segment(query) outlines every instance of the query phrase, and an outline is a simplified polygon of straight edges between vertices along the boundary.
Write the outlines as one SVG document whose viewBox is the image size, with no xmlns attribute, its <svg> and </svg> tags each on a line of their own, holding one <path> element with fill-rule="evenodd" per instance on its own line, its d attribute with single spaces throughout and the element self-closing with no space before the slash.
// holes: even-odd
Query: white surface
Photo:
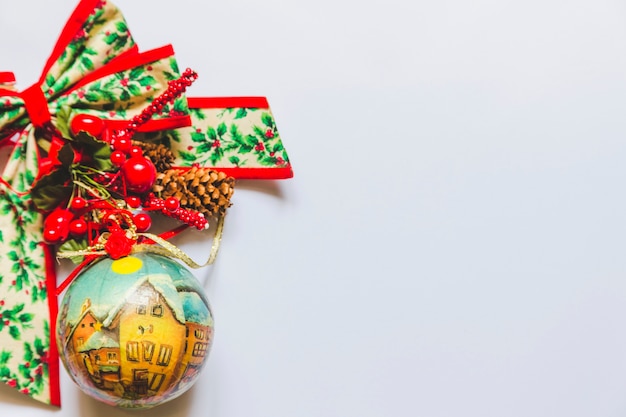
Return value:
<svg viewBox="0 0 626 417">
<path fill-rule="evenodd" d="M 622 416 L 626 414 L 626 121 L 626 7 L 620 1 L 327 1 L 117 1 L 142 49 L 173 43 L 181 66 L 194 68 L 202 76 L 191 92 L 196 95 L 267 95 L 295 170 L 295 178 L 286 182 L 241 182 L 228 217 L 219 260 L 212 270 L 199 271 L 213 304 L 218 328 L 209 363 L 197 385 L 184 397 L 149 412 L 128 412 L 103 406 L 80 394 L 64 374 L 62 382 L 63 409 L 55 412 L 0 387 L 1 415 L 37 416 L 266 417 L 352 416 L 483 417 Z M 1 68 L 15 71 L 23 88 L 34 82 L 62 26 L 74 5 L 74 1 L 3 1 L 0 5 Z M 208 249 L 189 236 L 184 246 L 199 256 Z"/>
</svg>

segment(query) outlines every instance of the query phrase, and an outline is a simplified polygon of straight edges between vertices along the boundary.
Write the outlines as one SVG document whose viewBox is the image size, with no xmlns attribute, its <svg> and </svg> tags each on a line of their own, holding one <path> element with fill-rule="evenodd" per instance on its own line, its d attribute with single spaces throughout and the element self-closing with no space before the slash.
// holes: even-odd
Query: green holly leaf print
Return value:
<svg viewBox="0 0 626 417">
<path fill-rule="evenodd" d="M 270 128 L 273 128 L 274 126 L 274 122 L 272 116 L 268 113 L 262 113 L 261 119 L 263 124 Z"/>
<path fill-rule="evenodd" d="M 233 164 L 238 167 L 241 165 L 241 162 L 239 157 L 235 156 L 230 156 L 229 158 L 229 162 Z"/>
<path fill-rule="evenodd" d="M 197 109 L 193 108 L 189 110 L 192 117 L 198 120 L 202 120 L 206 119 L 206 116 L 204 112 L 200 109 Z"/>
<path fill-rule="evenodd" d="M 90 90 L 86 92 L 84 98 L 89 102 L 97 102 L 100 100 L 100 96 L 99 92 L 98 92 Z"/>
<path fill-rule="evenodd" d="M 213 148 L 215 149 L 214 150 L 210 157 L 211 162 L 214 166 L 215 165 L 222 159 L 224 155 L 224 149 L 218 146 Z"/>
<path fill-rule="evenodd" d="M 218 126 L 217 131 L 217 135 L 221 138 L 227 131 L 227 127 L 225 123 L 220 123 Z"/>
<path fill-rule="evenodd" d="M 187 162 L 195 162 L 197 158 L 195 153 L 188 152 L 184 151 L 179 151 L 179 154 L 182 159 Z"/>
<path fill-rule="evenodd" d="M 128 87 L 128 89 L 131 95 L 134 96 L 140 96 L 141 94 L 141 90 L 137 85 L 133 84 L 129 84 Z"/>
<path fill-rule="evenodd" d="M 271 152 L 277 153 L 283 151 L 284 149 L 284 147 L 281 142 L 279 142 L 275 144 L 274 145 L 271 149 Z"/>
<path fill-rule="evenodd" d="M 116 23 L 116 29 L 120 32 L 128 32 L 128 28 L 125 22 L 124 21 L 120 21 Z"/>
<path fill-rule="evenodd" d="M 124 90 L 120 93 L 119 98 L 122 101 L 126 101 L 130 100 L 131 97 L 129 91 L 125 90 Z"/>
<path fill-rule="evenodd" d="M 34 356 L 33 353 L 32 347 L 29 344 L 25 343 L 24 344 L 24 352 L 23 359 L 28 362 L 32 361 Z"/>
<path fill-rule="evenodd" d="M 152 85 L 156 84 L 156 80 L 154 77 L 150 76 L 146 76 L 138 79 L 138 83 L 142 86 L 152 86 Z"/>
<path fill-rule="evenodd" d="M 33 314 L 29 313 L 24 313 L 19 316 L 19 321 L 23 324 L 31 322 L 34 316 Z"/>
<path fill-rule="evenodd" d="M 21 335 L 21 333 L 18 327 L 16 326 L 10 326 L 9 329 L 9 333 L 14 340 L 19 340 Z"/>
<path fill-rule="evenodd" d="M 200 132 L 195 131 L 193 132 L 192 132 L 190 136 L 193 142 L 200 143 L 202 143 L 206 141 L 206 135 Z"/>
<path fill-rule="evenodd" d="M 241 119 L 246 117 L 248 113 L 246 108 L 239 108 L 237 111 L 235 116 L 234 119 Z"/>
<path fill-rule="evenodd" d="M 217 139 L 217 134 L 214 128 L 210 126 L 207 129 L 207 135 L 209 139 L 213 140 Z"/>
</svg>

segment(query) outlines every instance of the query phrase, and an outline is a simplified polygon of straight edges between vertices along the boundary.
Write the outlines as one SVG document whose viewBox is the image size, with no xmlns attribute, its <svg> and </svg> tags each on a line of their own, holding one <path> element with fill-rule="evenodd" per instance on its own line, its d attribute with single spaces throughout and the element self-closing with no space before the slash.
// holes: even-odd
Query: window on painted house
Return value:
<svg viewBox="0 0 626 417">
<path fill-rule="evenodd" d="M 158 391 L 160 388 L 165 378 L 165 375 L 161 373 L 154 373 L 151 380 L 149 385 L 149 389 L 153 391 Z"/>
<path fill-rule="evenodd" d="M 135 342 L 129 341 L 126 346 L 127 352 L 127 359 L 130 361 L 139 361 L 139 349 L 138 342 Z"/>
<path fill-rule="evenodd" d="M 168 345 L 161 345 L 159 352 L 159 354 L 157 360 L 157 364 L 163 366 L 168 365 L 171 359 L 172 351 L 172 346 Z"/>
<path fill-rule="evenodd" d="M 144 360 L 149 362 L 152 360 L 154 352 L 154 343 L 148 341 L 144 341 L 143 344 Z"/>
<path fill-rule="evenodd" d="M 207 344 L 205 343 L 200 342 L 196 342 L 193 349 L 192 356 L 199 357 L 204 357 L 206 353 L 207 348 Z"/>
<path fill-rule="evenodd" d="M 152 316 L 158 317 L 162 317 L 163 315 L 163 307 L 161 304 L 157 304 L 153 306 L 152 307 L 152 313 L 151 311 Z"/>
</svg>

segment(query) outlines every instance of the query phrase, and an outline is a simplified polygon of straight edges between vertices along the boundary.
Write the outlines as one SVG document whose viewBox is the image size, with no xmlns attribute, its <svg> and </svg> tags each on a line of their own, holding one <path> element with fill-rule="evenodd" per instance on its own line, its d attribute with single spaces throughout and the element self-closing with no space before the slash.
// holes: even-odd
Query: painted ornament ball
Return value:
<svg viewBox="0 0 626 417">
<path fill-rule="evenodd" d="M 128 408 L 148 408 L 177 397 L 190 388 L 204 364 L 211 346 L 213 334 L 213 318 L 208 301 L 195 277 L 184 267 L 170 258 L 149 253 L 140 253 L 115 260 L 104 258 L 82 271 L 69 287 L 60 306 L 57 327 L 57 341 L 62 360 L 70 376 L 87 395 L 108 404 Z"/>
</svg>

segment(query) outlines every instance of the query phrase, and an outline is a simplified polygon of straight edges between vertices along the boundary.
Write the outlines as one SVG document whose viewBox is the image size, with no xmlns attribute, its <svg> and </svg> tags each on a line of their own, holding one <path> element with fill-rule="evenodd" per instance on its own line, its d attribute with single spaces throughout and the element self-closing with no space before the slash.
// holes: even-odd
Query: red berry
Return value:
<svg viewBox="0 0 626 417">
<path fill-rule="evenodd" d="M 137 146 L 131 146 L 129 154 L 130 152 L 131 157 L 138 157 L 143 156 L 143 151 L 141 147 Z"/>
<path fill-rule="evenodd" d="M 126 137 L 118 137 L 112 141 L 112 145 L 114 149 L 114 150 L 121 151 L 125 153 L 129 151 L 131 148 L 132 144 L 130 139 Z"/>
<path fill-rule="evenodd" d="M 133 208 L 137 208 L 140 207 L 141 203 L 141 199 L 135 196 L 130 196 L 125 199 L 125 200 L 129 207 Z"/>
<path fill-rule="evenodd" d="M 76 236 L 82 235 L 86 233 L 88 228 L 87 223 L 84 219 L 80 218 L 72 221 L 69 226 L 69 231 L 74 235 L 78 235 Z"/>
<path fill-rule="evenodd" d="M 152 187 L 156 179 L 156 169 L 153 163 L 143 156 L 133 156 L 124 163 L 121 168 L 126 187 L 129 191 L 140 194 L 148 192 Z"/>
<path fill-rule="evenodd" d="M 25 368 L 30 368 L 30 362 L 26 362 L 24 365 Z"/>
<path fill-rule="evenodd" d="M 74 210 L 81 210 L 87 207 L 88 203 L 84 198 L 80 197 L 75 197 L 71 202 L 70 207 Z"/>
<path fill-rule="evenodd" d="M 69 225 L 74 216 L 69 210 L 57 208 L 49 214 L 44 223 L 44 239 L 49 243 L 57 243 L 66 239 L 69 233 Z"/>
<path fill-rule="evenodd" d="M 151 221 L 152 221 L 149 215 L 145 213 L 139 213 L 133 216 L 133 221 L 139 232 L 145 232 L 150 229 L 151 225 Z"/>
<path fill-rule="evenodd" d="M 266 138 L 272 138 L 274 137 L 274 133 L 272 129 L 267 129 L 267 131 L 265 133 Z"/>
<path fill-rule="evenodd" d="M 5 320 L 4 323 L 5 325 L 9 325 L 10 323 L 10 321 L 9 320 Z"/>
<path fill-rule="evenodd" d="M 173 197 L 170 197 L 165 200 L 164 205 L 166 209 L 170 211 L 174 211 L 178 209 L 180 206 L 180 202 L 177 198 Z"/>
<path fill-rule="evenodd" d="M 62 234 L 58 228 L 44 228 L 43 235 L 44 240 L 49 244 L 54 244 L 59 243 L 62 239 Z"/>
<path fill-rule="evenodd" d="M 4 300 L 0 300 L 0 306 L 4 306 L 5 305 L 5 301 Z"/>
<path fill-rule="evenodd" d="M 105 129 L 105 124 L 103 120 L 95 116 L 90 115 L 86 114 L 79 114 L 72 119 L 70 127 L 71 132 L 73 136 L 76 136 L 79 132 L 84 131 L 97 138 L 101 138 L 103 133 Z"/>
<path fill-rule="evenodd" d="M 120 150 L 116 150 L 111 153 L 111 154 L 110 158 L 112 163 L 116 166 L 122 166 L 126 160 L 126 154 Z"/>
</svg>

